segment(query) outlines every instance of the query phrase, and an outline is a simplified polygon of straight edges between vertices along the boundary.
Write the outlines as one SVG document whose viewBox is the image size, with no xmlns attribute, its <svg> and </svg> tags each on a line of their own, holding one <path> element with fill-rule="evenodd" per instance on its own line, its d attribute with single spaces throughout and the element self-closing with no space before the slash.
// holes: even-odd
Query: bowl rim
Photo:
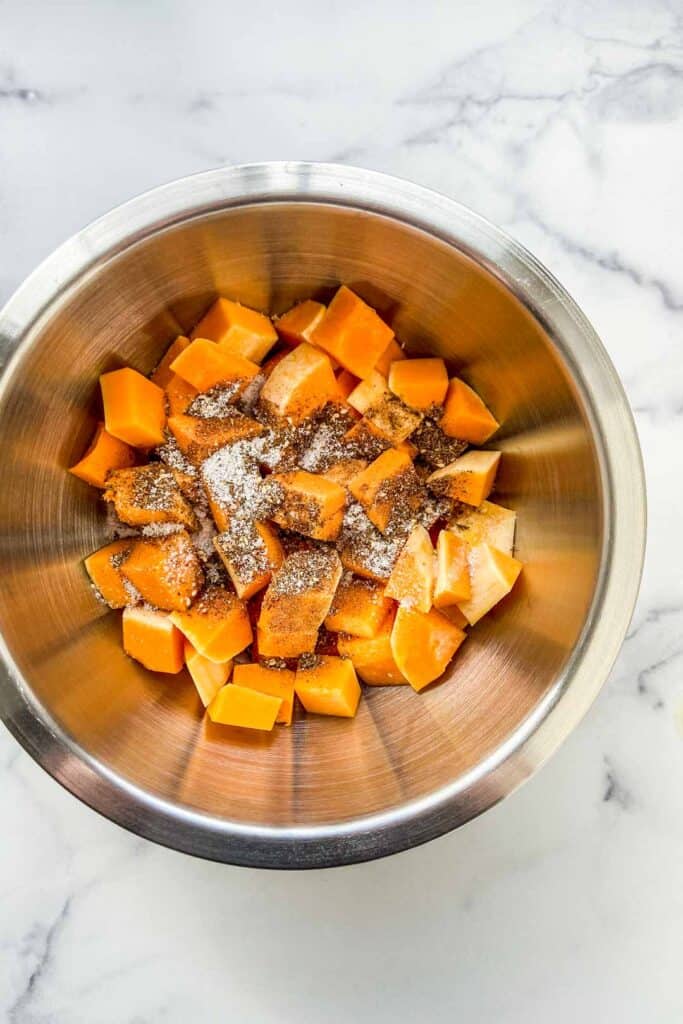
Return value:
<svg viewBox="0 0 683 1024">
<path fill-rule="evenodd" d="M 0 718 L 25 750 L 57 781 L 86 804 L 130 831 L 176 850 L 226 863 L 275 868 L 317 868 L 369 860 L 413 847 L 460 826 L 509 795 L 545 762 L 583 717 L 606 680 L 626 634 L 638 593 L 645 551 L 646 503 L 643 465 L 634 420 L 619 377 L 593 327 L 564 288 L 532 254 L 504 232 L 451 198 L 403 179 L 351 166 L 308 162 L 269 162 L 220 168 L 181 178 L 146 192 L 111 210 L 63 243 L 30 274 L 0 312 L 0 404 L 41 318 L 86 276 L 144 238 L 192 218 L 229 207 L 278 202 L 324 203 L 377 213 L 422 230 L 467 253 L 502 281 L 543 326 L 579 392 L 591 429 L 601 476 L 604 543 L 594 595 L 581 635 L 549 692 L 503 744 L 466 774 L 434 792 L 391 809 L 338 823 L 310 827 L 256 826 L 216 818 L 174 804 L 137 787 L 86 752 L 53 719 L 31 691 L 0 635 Z"/>
</svg>

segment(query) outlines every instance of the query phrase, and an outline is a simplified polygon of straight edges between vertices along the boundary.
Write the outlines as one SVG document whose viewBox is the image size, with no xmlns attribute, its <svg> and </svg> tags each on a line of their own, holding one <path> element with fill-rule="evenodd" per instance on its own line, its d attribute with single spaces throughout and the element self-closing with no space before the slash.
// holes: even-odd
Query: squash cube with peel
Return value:
<svg viewBox="0 0 683 1024">
<path fill-rule="evenodd" d="M 124 368 L 100 375 L 100 383 L 103 403 L 105 427 L 108 433 L 129 445 L 141 447 L 154 446 L 163 443 L 166 418 L 165 398 L 163 390 L 133 368 Z"/>
<path fill-rule="evenodd" d="M 399 605 L 392 628 L 391 648 L 397 666 L 415 690 L 419 691 L 441 676 L 466 636 L 463 632 L 436 609 L 432 609 L 427 613 Z"/>
<path fill-rule="evenodd" d="M 447 530 L 442 530 L 437 539 L 437 571 L 434 592 L 434 605 L 439 608 L 456 604 L 460 601 L 469 599 L 471 595 L 471 588 L 468 559 L 468 545 L 453 533 Z"/>
<path fill-rule="evenodd" d="M 173 362 L 190 344 L 190 339 L 184 336 L 180 335 L 170 345 L 157 365 L 150 378 L 157 386 L 165 390 L 172 381 L 175 376 L 170 367 Z"/>
<path fill-rule="evenodd" d="M 389 367 L 388 382 L 389 389 L 408 407 L 423 411 L 440 406 L 443 402 L 449 386 L 448 375 L 444 361 L 440 358 L 417 358 L 395 362 Z"/>
<path fill-rule="evenodd" d="M 348 404 L 362 415 L 369 409 L 378 405 L 383 401 L 388 392 L 386 379 L 378 370 L 374 370 L 367 377 L 359 382 L 347 398 Z"/>
<path fill-rule="evenodd" d="M 282 699 L 248 688 L 230 683 L 218 691 L 207 709 L 210 719 L 217 724 L 268 731 L 273 729 L 282 705 Z"/>
<path fill-rule="evenodd" d="M 259 373 L 259 365 L 240 355 L 227 351 L 210 340 L 199 338 L 190 343 L 171 364 L 171 370 L 201 392 L 207 391 L 216 386 L 234 383 L 237 393 L 245 389 L 251 379 Z"/>
<path fill-rule="evenodd" d="M 317 540 L 330 541 L 335 539 L 340 531 L 346 499 L 345 488 L 320 475 L 298 470 L 290 473 L 273 474 L 265 480 L 264 488 L 273 501 L 273 509 L 270 518 L 284 529 L 292 530 Z"/>
<path fill-rule="evenodd" d="M 204 707 L 208 706 L 218 692 L 227 682 L 230 676 L 233 664 L 232 660 L 220 663 L 213 662 L 198 653 L 189 641 L 184 640 L 184 652 L 185 664 Z"/>
<path fill-rule="evenodd" d="M 349 487 L 350 492 L 365 509 L 369 519 L 382 533 L 386 532 L 396 515 L 403 515 L 408 507 L 412 508 L 417 505 L 419 481 L 411 460 L 407 454 L 390 448 L 376 459 L 364 470 L 351 480 Z"/>
<path fill-rule="evenodd" d="M 309 342 L 312 333 L 325 315 L 326 307 L 322 304 L 311 299 L 301 302 L 276 319 L 274 326 L 280 338 L 288 345 L 295 346 L 305 342 Z"/>
<path fill-rule="evenodd" d="M 287 635 L 293 632 L 310 635 L 315 634 L 329 612 L 342 572 L 341 564 L 336 551 L 328 547 L 320 547 L 309 550 L 294 551 L 286 556 L 281 566 L 274 573 L 263 599 L 258 624 L 265 637 L 270 633 Z"/>
<path fill-rule="evenodd" d="M 229 661 L 246 648 L 252 642 L 252 630 L 245 604 L 235 594 L 220 586 L 210 586 L 204 591 L 191 608 L 185 611 L 171 613 L 171 620 L 198 652 L 211 661 L 221 663 Z"/>
<path fill-rule="evenodd" d="M 446 434 L 474 444 L 483 444 L 498 430 L 499 424 L 476 392 L 463 381 L 458 378 L 452 378 L 449 384 L 444 405 L 444 410 L 439 423 Z"/>
<path fill-rule="evenodd" d="M 120 571 L 120 566 L 129 553 L 134 542 L 129 539 L 121 539 L 108 544 L 89 555 L 84 561 L 85 568 L 95 589 L 110 608 L 118 609 L 135 602 L 136 597 L 126 586 L 126 582 Z"/>
<path fill-rule="evenodd" d="M 297 658 L 301 655 L 314 652 L 316 648 L 319 634 L 317 629 L 313 631 L 300 631 L 293 626 L 289 630 L 276 631 L 271 628 L 257 625 L 257 648 L 259 657 L 285 659 Z"/>
<path fill-rule="evenodd" d="M 308 659 L 302 659 L 296 672 L 295 692 L 307 712 L 311 713 L 351 718 L 355 716 L 360 699 L 361 691 L 352 660 L 333 656 L 315 655 Z"/>
<path fill-rule="evenodd" d="M 471 595 L 468 600 L 458 602 L 458 607 L 472 626 L 477 622 L 511 591 L 522 569 L 522 562 L 486 544 L 482 544 L 469 550 L 469 566 L 471 585 Z"/>
<path fill-rule="evenodd" d="M 429 534 L 423 526 L 419 525 L 413 528 L 395 564 L 385 590 L 386 597 L 391 598 L 408 607 L 415 608 L 423 612 L 428 612 L 432 606 L 435 580 L 435 562 L 434 551 Z"/>
<path fill-rule="evenodd" d="M 448 524 L 450 530 L 472 547 L 485 543 L 509 555 L 513 555 L 517 513 L 485 499 L 478 508 L 473 508 L 459 514 Z"/>
<path fill-rule="evenodd" d="M 393 363 L 407 358 L 406 354 L 394 337 L 384 351 L 375 365 L 375 369 L 386 378 L 388 377 L 391 365 Z"/>
<path fill-rule="evenodd" d="M 134 451 L 129 445 L 108 433 L 103 424 L 99 423 L 89 447 L 80 461 L 70 468 L 69 472 L 92 486 L 104 488 L 108 474 L 113 470 L 130 467 L 135 463 L 136 456 Z"/>
<path fill-rule="evenodd" d="M 328 631 L 346 633 L 356 636 L 370 638 L 378 632 L 392 606 L 390 601 L 384 596 L 384 587 L 382 583 L 355 577 L 347 573 L 340 580 L 329 612 L 323 623 Z"/>
<path fill-rule="evenodd" d="M 275 722 L 290 726 L 293 715 L 295 672 L 287 669 L 273 668 L 258 664 L 240 664 L 235 666 L 233 678 L 233 684 L 252 689 L 261 693 L 280 698 L 282 702 Z"/>
<path fill-rule="evenodd" d="M 186 531 L 182 530 L 166 537 L 140 540 L 134 543 L 129 555 L 121 564 L 120 572 L 133 586 L 145 602 L 164 611 L 184 611 L 189 607 L 203 584 L 204 580 L 202 569 L 192 541 Z"/>
<path fill-rule="evenodd" d="M 282 564 L 284 554 L 279 540 L 273 528 L 264 522 L 255 521 L 247 516 L 238 514 L 231 517 L 225 530 L 214 538 L 214 546 L 224 565 L 240 598 L 245 601 L 267 586 L 274 570 Z"/>
<path fill-rule="evenodd" d="M 328 355 L 305 342 L 289 351 L 272 371 L 261 391 L 261 401 L 277 415 L 298 422 L 307 417 L 330 401 L 337 400 L 339 392 L 336 379 Z"/>
<path fill-rule="evenodd" d="M 263 433 L 264 427 L 255 420 L 234 409 L 234 414 L 229 416 L 206 418 L 183 414 L 169 416 L 168 427 L 175 438 L 181 451 L 192 464 L 199 465 L 221 448 L 239 441 L 257 436 Z"/>
<path fill-rule="evenodd" d="M 182 670 L 184 663 L 183 636 L 174 625 L 169 616 L 163 612 L 130 606 L 124 609 L 122 618 L 123 636 L 123 648 L 126 654 L 139 662 L 151 671 L 175 674 Z"/>
<path fill-rule="evenodd" d="M 492 490 L 501 456 L 500 452 L 490 451 L 470 450 L 442 469 L 436 471 L 428 477 L 427 484 L 435 494 L 442 495 L 469 505 L 478 506 L 487 498 Z"/>
<path fill-rule="evenodd" d="M 346 286 L 340 286 L 321 321 L 311 335 L 311 342 L 326 351 L 346 369 L 361 379 L 370 376 L 395 333 L 379 316 L 376 311 Z"/>
<path fill-rule="evenodd" d="M 395 661 L 391 647 L 391 636 L 394 618 L 394 614 L 390 613 L 385 619 L 379 631 L 372 637 L 340 636 L 338 643 L 339 656 L 351 659 L 358 676 L 368 685 L 380 686 L 408 684 L 407 678 L 402 674 Z"/>
<path fill-rule="evenodd" d="M 103 497 L 107 501 L 112 502 L 117 516 L 124 523 L 135 526 L 165 522 L 181 524 L 192 530 L 196 529 L 197 522 L 193 509 L 182 495 L 172 471 L 162 463 L 150 463 L 146 465 L 113 471 L 109 475 Z"/>
<path fill-rule="evenodd" d="M 198 323 L 192 333 L 193 339 L 210 339 L 228 352 L 258 363 L 262 362 L 268 352 L 276 342 L 278 337 L 270 318 L 262 313 L 225 298 L 218 298 Z"/>
</svg>

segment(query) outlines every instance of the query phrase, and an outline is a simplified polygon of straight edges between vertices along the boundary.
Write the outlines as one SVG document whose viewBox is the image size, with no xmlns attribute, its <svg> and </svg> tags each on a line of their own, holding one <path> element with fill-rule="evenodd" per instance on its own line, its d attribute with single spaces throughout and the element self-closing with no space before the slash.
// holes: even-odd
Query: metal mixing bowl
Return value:
<svg viewBox="0 0 683 1024">
<path fill-rule="evenodd" d="M 638 589 L 644 545 L 645 496 L 640 454 L 632 418 L 618 378 L 594 331 L 565 291 L 529 253 L 494 227 L 443 196 L 386 176 L 353 168 L 300 163 L 274 163 L 218 170 L 172 183 L 131 201 L 80 232 L 44 262 L 0 313 L 0 340 L 5 364 L 0 386 L 2 588 L 0 713 L 17 740 L 51 775 L 86 803 L 131 830 L 179 850 L 232 863 L 278 867 L 313 867 L 358 861 L 401 850 L 446 832 L 496 803 L 536 770 L 579 721 L 607 677 L 625 633 Z M 504 426 L 492 446 L 504 450 L 496 500 L 518 510 L 517 553 L 526 566 L 514 593 L 472 631 L 445 681 L 418 696 L 408 687 L 368 689 L 354 722 L 311 716 L 262 738 L 206 725 L 189 679 L 149 675 L 120 650 L 120 619 L 96 601 L 83 573 L 81 559 L 108 538 L 99 494 L 64 471 L 82 454 L 97 415 L 97 375 L 125 363 L 149 372 L 170 340 L 193 324 L 218 292 L 275 313 L 312 294 L 326 295 L 342 280 L 382 311 L 411 350 L 442 355 L 477 388 Z"/>
</svg>

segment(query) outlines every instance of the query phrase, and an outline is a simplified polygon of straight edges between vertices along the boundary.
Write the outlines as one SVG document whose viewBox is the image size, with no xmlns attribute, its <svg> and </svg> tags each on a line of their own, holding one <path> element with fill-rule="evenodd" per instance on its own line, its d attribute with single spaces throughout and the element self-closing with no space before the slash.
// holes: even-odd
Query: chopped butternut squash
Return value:
<svg viewBox="0 0 683 1024">
<path fill-rule="evenodd" d="M 339 632 L 351 634 L 355 636 L 370 638 L 377 633 L 391 608 L 391 603 L 384 595 L 384 588 L 381 583 L 355 577 L 347 573 L 340 579 L 330 610 L 324 622 L 326 629 L 332 632 Z"/>
<path fill-rule="evenodd" d="M 308 550 L 295 551 L 288 555 L 275 573 L 265 594 L 258 622 L 259 626 L 264 633 L 289 634 L 293 632 L 310 635 L 316 632 L 329 612 L 342 571 L 338 555 L 334 549 L 321 547 Z"/>
<path fill-rule="evenodd" d="M 192 331 L 192 339 L 207 339 L 213 341 L 228 352 L 240 356 L 257 363 L 261 362 L 277 340 L 277 333 L 269 317 L 257 311 L 225 298 L 218 298 Z"/>
<path fill-rule="evenodd" d="M 449 384 L 445 400 L 443 415 L 439 421 L 440 426 L 447 435 L 475 444 L 483 444 L 497 431 L 499 424 L 475 391 L 459 378 L 452 378 Z"/>
<path fill-rule="evenodd" d="M 406 453 L 390 448 L 376 459 L 364 470 L 350 481 L 349 490 L 365 509 L 368 517 L 375 526 L 383 533 L 387 530 L 394 514 L 416 504 L 417 487 L 418 481 L 411 459 Z"/>
<path fill-rule="evenodd" d="M 120 567 L 123 561 L 130 551 L 134 541 L 127 539 L 112 542 L 94 552 L 84 560 L 84 565 L 94 587 L 101 597 L 111 608 L 118 609 L 135 602 L 136 596 L 127 589 L 125 580 L 120 573 Z"/>
<path fill-rule="evenodd" d="M 173 373 L 170 380 L 165 389 L 165 393 L 169 416 L 174 415 L 179 415 L 185 413 L 195 399 L 200 393 L 196 388 L 177 374 Z"/>
<path fill-rule="evenodd" d="M 282 564 L 284 556 L 281 544 L 274 530 L 268 523 L 255 521 L 244 515 L 235 515 L 229 521 L 225 530 L 214 538 L 214 546 L 227 570 L 239 597 L 245 601 L 267 586 L 274 570 Z"/>
<path fill-rule="evenodd" d="M 478 506 L 487 498 L 492 490 L 501 456 L 500 452 L 470 450 L 442 469 L 436 471 L 429 476 L 427 482 L 429 487 L 437 494 L 441 494 L 469 505 Z"/>
<path fill-rule="evenodd" d="M 458 607 L 472 626 L 477 622 L 511 591 L 522 569 L 522 564 L 516 559 L 486 544 L 482 544 L 469 550 L 469 568 L 471 584 L 471 594 L 469 598 L 458 602 Z"/>
<path fill-rule="evenodd" d="M 223 447 L 243 439 L 257 436 L 264 432 L 264 427 L 255 420 L 234 409 L 231 416 L 206 418 L 183 414 L 169 416 L 168 427 L 175 438 L 182 453 L 194 464 L 201 464 L 213 453 Z"/>
<path fill-rule="evenodd" d="M 365 414 L 371 408 L 379 405 L 384 399 L 388 392 L 386 379 L 378 370 L 373 370 L 366 378 L 360 381 L 347 397 L 347 401 L 358 413 Z"/>
<path fill-rule="evenodd" d="M 427 614 L 412 608 L 399 606 L 392 629 L 391 646 L 395 661 L 399 669 L 416 691 L 421 690 L 442 675 L 457 650 L 465 638 L 466 634 L 435 609 L 431 609 Z"/>
<path fill-rule="evenodd" d="M 320 475 L 299 470 L 290 473 L 274 474 L 267 478 L 266 486 L 274 501 L 274 510 L 271 517 L 277 524 L 286 529 L 293 530 L 315 539 L 330 541 L 336 539 L 341 527 L 346 496 L 345 488 Z"/>
<path fill-rule="evenodd" d="M 340 636 L 338 643 L 339 656 L 349 658 L 352 662 L 357 674 L 366 684 L 376 686 L 408 684 L 408 681 L 397 666 L 391 647 L 391 636 L 394 618 L 393 612 L 386 617 L 379 631 L 372 637 Z"/>
<path fill-rule="evenodd" d="M 428 612 L 432 606 L 435 580 L 435 562 L 434 551 L 429 534 L 423 526 L 417 525 L 411 532 L 395 564 L 385 590 L 386 597 L 391 598 L 408 607 L 415 608 L 423 612 Z"/>
<path fill-rule="evenodd" d="M 513 555 L 516 520 L 516 512 L 489 501 L 483 501 L 478 508 L 472 508 L 458 514 L 449 524 L 450 530 L 472 547 L 485 543 L 509 555 Z"/>
<path fill-rule="evenodd" d="M 145 602 L 159 609 L 167 611 L 184 611 L 189 607 L 202 586 L 204 579 L 200 563 L 191 540 L 186 531 L 181 530 L 166 537 L 140 540 L 134 543 L 129 555 L 122 563 L 120 569 L 121 573 L 133 586 Z"/>
<path fill-rule="evenodd" d="M 183 637 L 166 613 L 138 607 L 129 606 L 124 609 L 122 618 L 124 651 L 151 671 L 175 674 L 182 670 L 184 663 Z"/>
<path fill-rule="evenodd" d="M 275 327 L 280 338 L 289 345 L 293 346 L 310 341 L 311 335 L 324 316 L 327 308 L 322 304 L 313 300 L 304 300 L 275 320 Z"/>
<path fill-rule="evenodd" d="M 393 362 L 389 368 L 388 381 L 389 389 L 410 408 L 425 411 L 442 404 L 449 386 L 447 370 L 442 358 L 417 358 Z"/>
<path fill-rule="evenodd" d="M 192 530 L 196 529 L 197 522 L 193 509 L 181 493 L 172 471 L 162 463 L 151 463 L 147 465 L 113 471 L 109 474 L 103 498 L 113 503 L 116 514 L 121 521 L 130 525 L 139 526 L 163 522 L 173 522 L 181 524 Z"/>
<path fill-rule="evenodd" d="M 240 664 L 235 666 L 233 678 L 233 684 L 252 689 L 261 693 L 280 698 L 282 702 L 276 719 L 277 723 L 291 725 L 293 713 L 295 674 L 293 670 L 272 668 L 258 664 Z"/>
<path fill-rule="evenodd" d="M 293 626 L 290 630 L 276 631 L 268 626 L 258 626 L 257 628 L 257 645 L 259 656 L 265 658 L 289 659 L 299 657 L 300 655 L 313 652 L 316 648 L 319 634 L 317 630 L 312 631 L 298 630 Z"/>
<path fill-rule="evenodd" d="M 180 334 L 171 344 L 166 351 L 155 369 L 151 375 L 150 379 L 159 387 L 165 390 L 172 381 L 175 375 L 170 367 L 173 362 L 190 344 L 190 339 Z"/>
<path fill-rule="evenodd" d="M 356 388 L 359 382 L 357 378 L 346 370 L 341 370 L 336 376 L 339 401 L 346 402 L 351 394 Z"/>
<path fill-rule="evenodd" d="M 228 351 L 210 340 L 200 338 L 193 341 L 171 364 L 171 370 L 188 382 L 201 393 L 219 385 L 234 385 L 236 394 L 244 390 L 249 382 L 259 371 L 258 364 L 238 354 Z"/>
<path fill-rule="evenodd" d="M 329 359 L 325 353 L 304 342 L 293 349 L 279 362 L 266 381 L 261 392 L 261 399 L 276 415 L 300 421 L 330 401 L 334 401 L 339 395 L 337 382 Z"/>
<path fill-rule="evenodd" d="M 346 286 L 340 286 L 321 321 L 312 333 L 311 341 L 334 357 L 343 367 L 361 379 L 370 376 L 393 336 L 393 332 L 374 310 Z"/>
<path fill-rule="evenodd" d="M 80 461 L 70 468 L 70 472 L 80 479 L 93 486 L 101 488 L 105 487 L 108 474 L 113 470 L 132 466 L 135 462 L 135 452 L 129 445 L 109 434 L 101 422 L 97 427 L 93 438 L 86 452 Z"/>
<path fill-rule="evenodd" d="M 406 359 L 406 354 L 394 337 L 393 337 L 375 365 L 375 369 L 386 378 L 389 374 L 390 367 L 393 362 Z"/>
<path fill-rule="evenodd" d="M 237 595 L 219 586 L 210 586 L 201 595 L 191 608 L 182 612 L 172 612 L 171 619 L 198 652 L 211 661 L 222 663 L 233 658 L 247 647 L 252 641 L 252 631 L 246 607 Z"/>
<path fill-rule="evenodd" d="M 208 706 L 218 692 L 227 682 L 230 677 L 233 664 L 232 660 L 220 663 L 213 662 L 206 658 L 197 651 L 188 640 L 184 640 L 184 656 L 186 666 L 204 707 Z"/>
<path fill-rule="evenodd" d="M 124 368 L 99 376 L 103 402 L 105 426 L 108 433 L 129 445 L 143 447 L 158 445 L 163 442 L 166 417 L 164 393 L 157 385 L 132 368 Z"/>
<path fill-rule="evenodd" d="M 311 713 L 351 718 L 355 716 L 360 699 L 361 691 L 352 660 L 333 656 L 313 656 L 310 660 L 302 659 L 296 673 L 295 692 L 307 712 Z"/>
<path fill-rule="evenodd" d="M 434 593 L 434 605 L 439 608 L 456 604 L 460 601 L 469 599 L 471 595 L 471 588 L 468 561 L 468 545 L 453 533 L 447 530 L 442 530 L 438 537 L 437 544 L 437 572 Z"/>
<path fill-rule="evenodd" d="M 283 702 L 281 698 L 272 696 L 253 689 L 230 683 L 217 692 L 207 710 L 209 716 L 214 723 L 239 727 L 268 731 L 273 729 Z"/>
</svg>

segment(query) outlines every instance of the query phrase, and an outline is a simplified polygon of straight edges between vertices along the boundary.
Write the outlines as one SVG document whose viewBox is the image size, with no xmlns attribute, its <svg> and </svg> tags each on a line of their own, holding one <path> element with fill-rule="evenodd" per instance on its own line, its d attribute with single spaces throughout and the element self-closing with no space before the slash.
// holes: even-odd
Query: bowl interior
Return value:
<svg viewBox="0 0 683 1024">
<path fill-rule="evenodd" d="M 12 372 L 0 408 L 4 458 L 0 508 L 3 584 L 0 594 L 0 631 L 21 674 L 50 716 L 84 751 L 110 771 L 148 793 L 218 819 L 258 826 L 321 826 L 388 810 L 435 792 L 486 762 L 551 691 L 579 637 L 595 588 L 602 547 L 600 470 L 579 390 L 541 324 L 494 273 L 464 251 L 399 220 L 352 208 L 311 202 L 275 202 L 220 209 L 148 235 L 96 267 L 48 307 Z M 440 354 L 480 392 L 504 426 L 492 445 L 505 451 L 494 500 L 518 510 L 517 553 L 526 566 L 514 593 L 473 630 L 444 681 L 418 696 L 406 687 L 367 689 L 355 722 L 309 717 L 265 737 L 207 726 L 189 678 L 151 676 L 121 653 L 119 614 L 108 612 L 93 597 L 80 562 L 107 538 L 105 514 L 97 493 L 64 471 L 83 451 L 98 415 L 97 374 L 124 364 L 149 372 L 174 336 L 189 329 L 218 292 L 277 313 L 308 295 L 328 297 L 339 282 L 347 283 L 381 311 L 411 351 Z"/>
</svg>

